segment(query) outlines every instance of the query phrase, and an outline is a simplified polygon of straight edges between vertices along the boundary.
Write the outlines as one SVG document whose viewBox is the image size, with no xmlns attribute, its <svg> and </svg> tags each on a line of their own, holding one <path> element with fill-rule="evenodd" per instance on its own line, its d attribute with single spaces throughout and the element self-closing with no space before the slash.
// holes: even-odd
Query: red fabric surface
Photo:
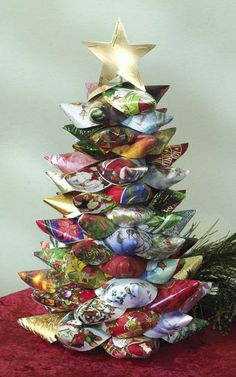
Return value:
<svg viewBox="0 0 236 377">
<path fill-rule="evenodd" d="M 0 334 L 0 377 L 45 377 L 119 377 L 123 376 L 140 377 L 223 377 L 236 377 L 236 371 L 236 325 L 232 329 L 230 335 L 224 337 L 218 332 L 208 328 L 196 335 L 173 345 L 162 342 L 160 349 L 155 355 L 145 360 L 124 360 L 115 359 L 106 354 L 102 348 L 98 348 L 89 352 L 78 352 L 69 350 L 57 343 L 50 344 L 24 329 L 16 322 L 18 318 L 43 313 L 44 310 L 42 306 L 32 301 L 30 296 L 31 290 L 27 289 L 0 299 L 0 319 L 1 323 Z"/>
</svg>

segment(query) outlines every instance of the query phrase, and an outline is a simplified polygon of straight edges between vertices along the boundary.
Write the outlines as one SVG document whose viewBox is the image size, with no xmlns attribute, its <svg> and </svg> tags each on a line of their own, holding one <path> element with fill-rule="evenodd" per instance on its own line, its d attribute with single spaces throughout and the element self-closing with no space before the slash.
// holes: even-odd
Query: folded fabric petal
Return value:
<svg viewBox="0 0 236 377">
<path fill-rule="evenodd" d="M 132 183 L 136 181 L 142 177 L 147 172 L 148 168 L 145 166 L 141 166 L 133 160 L 128 159 L 120 157 L 122 158 L 111 159 L 100 162 L 97 166 L 98 171 L 104 179 L 108 182 L 112 184 L 118 185 L 122 185 Z"/>
<path fill-rule="evenodd" d="M 212 283 L 210 282 L 200 282 L 198 287 L 197 289 L 192 296 L 189 297 L 183 304 L 181 308 L 181 311 L 186 312 L 190 311 L 205 295 L 209 293 L 212 287 Z"/>
<path fill-rule="evenodd" d="M 61 194 L 48 198 L 44 199 L 44 202 L 51 206 L 51 207 L 55 209 L 65 216 L 65 217 L 72 218 L 80 215 L 80 211 L 76 207 L 74 204 L 74 197 L 79 194 L 76 192 L 70 192 L 62 194 Z"/>
<path fill-rule="evenodd" d="M 115 147 L 111 150 L 114 153 L 127 158 L 134 158 L 134 159 L 146 157 L 145 156 L 157 145 L 157 141 L 155 137 L 151 135 L 146 135 L 142 134 L 137 136 L 136 140 L 131 144 L 127 144 Z"/>
<path fill-rule="evenodd" d="M 90 213 L 95 214 L 104 213 L 110 210 L 116 206 L 117 205 L 115 201 L 112 197 L 109 196 L 104 194 L 86 193 L 82 193 L 78 194 L 78 192 L 73 198 L 73 202 L 75 206 L 80 212 L 81 213 Z"/>
<path fill-rule="evenodd" d="M 140 337 L 128 338 L 124 339 L 113 337 L 104 342 L 102 346 L 108 354 L 114 357 L 119 359 L 124 358 L 147 358 L 153 353 L 159 349 L 159 343 L 158 339 L 151 339 L 144 336 L 138 336 Z"/>
<path fill-rule="evenodd" d="M 90 140 L 88 139 L 77 139 L 76 144 L 75 142 L 72 146 L 75 151 L 82 152 L 88 154 L 93 157 L 98 159 L 99 158 L 100 160 L 104 158 L 105 154 L 105 152 L 100 149 L 97 145 Z"/>
<path fill-rule="evenodd" d="M 119 279 L 113 278 L 105 284 L 99 288 L 95 290 L 97 296 L 111 305 L 123 309 L 134 308 L 138 308 L 146 305 L 150 303 L 154 300 L 157 295 L 157 288 L 153 285 L 146 281 L 139 279 Z"/>
<path fill-rule="evenodd" d="M 154 110 L 156 106 L 156 102 L 152 96 L 146 92 L 138 90 L 128 89 L 119 87 L 115 87 L 103 92 L 103 99 L 113 107 L 123 113 L 127 116 L 141 114 L 141 113 L 150 112 Z"/>
<path fill-rule="evenodd" d="M 129 128 L 126 128 L 122 126 L 114 126 L 116 127 L 107 128 L 100 130 L 93 134 L 90 138 L 90 140 L 94 142 L 98 147 L 104 151 L 108 151 L 119 146 L 120 146 L 133 143 L 136 139 L 138 135 L 138 132 L 133 130 Z"/>
<path fill-rule="evenodd" d="M 142 178 L 142 181 L 152 187 L 156 189 L 166 189 L 182 180 L 189 174 L 189 170 L 170 167 L 172 168 L 164 168 L 160 167 L 158 168 L 154 165 L 150 165 L 147 172 L 146 172 Z"/>
<path fill-rule="evenodd" d="M 155 148 L 151 150 L 150 155 L 153 156 L 160 155 L 163 151 L 166 146 L 174 135 L 176 131 L 176 127 L 166 129 L 157 131 L 152 135 L 156 137 L 157 144 Z M 162 123 L 161 125 L 163 125 Z M 172 121 L 172 118 L 171 119 Z"/>
<path fill-rule="evenodd" d="M 174 215 L 179 216 L 180 216 L 180 221 L 175 224 L 173 224 L 173 226 L 167 229 L 163 232 L 166 235 L 170 235 L 168 236 L 177 235 L 181 233 L 181 232 L 188 223 L 192 218 L 195 215 L 196 211 L 195 209 L 190 209 L 192 210 L 187 210 L 175 212 Z"/>
<path fill-rule="evenodd" d="M 163 339 L 169 343 L 175 343 L 187 338 L 188 337 L 203 329 L 209 325 L 209 322 L 203 319 L 196 318 L 192 318 L 194 319 L 186 326 L 174 332 L 173 333 L 162 338 Z"/>
<path fill-rule="evenodd" d="M 107 274 L 117 278 L 135 278 L 140 276 L 144 273 L 146 269 L 147 263 L 144 259 L 134 256 L 113 256 L 110 260 L 101 266 L 101 269 Z"/>
<path fill-rule="evenodd" d="M 93 166 L 94 167 L 88 167 L 72 175 L 67 175 L 65 178 L 67 182 L 74 190 L 78 191 L 82 191 L 91 192 L 93 193 L 101 191 L 108 187 L 110 184 L 107 180 L 103 179 L 103 178 L 99 173 L 97 167 Z"/>
<path fill-rule="evenodd" d="M 184 238 L 171 236 L 157 235 L 153 235 L 153 238 L 152 243 L 149 249 L 143 252 L 139 252 L 139 256 L 146 259 L 151 259 L 156 261 L 159 260 L 159 261 L 167 258 L 171 255 L 177 252 L 183 244 L 185 240 Z"/>
<path fill-rule="evenodd" d="M 99 265 L 105 263 L 109 260 L 114 256 L 114 253 L 106 247 L 105 247 L 98 242 L 98 241 L 90 239 L 86 239 L 79 242 L 75 244 L 73 244 L 72 249 L 73 252 L 76 257 L 86 264 L 95 265 Z"/>
<path fill-rule="evenodd" d="M 50 343 L 52 343 L 57 341 L 56 337 L 56 333 L 58 325 L 63 317 L 64 317 L 64 313 L 58 313 L 50 314 L 46 313 L 48 314 L 43 314 L 29 317 L 19 318 L 17 321 L 22 327 L 45 340 L 49 342 Z"/>
<path fill-rule="evenodd" d="M 55 184 L 59 190 L 63 193 L 70 192 L 74 190 L 72 186 L 66 181 L 65 176 L 64 174 L 56 172 L 47 171 L 46 174 Z"/>
<path fill-rule="evenodd" d="M 119 206 L 106 213 L 106 215 L 109 219 L 113 221 L 113 223 L 121 227 L 125 227 L 129 226 L 131 227 L 138 226 L 142 224 L 147 222 L 151 217 L 155 215 L 155 212 L 148 208 L 140 206 L 138 207 L 125 207 Z"/>
<path fill-rule="evenodd" d="M 155 284 L 164 284 L 168 282 L 173 276 L 181 267 L 183 263 L 181 259 L 165 259 L 161 261 L 153 261 L 155 260 L 148 261 L 145 275 L 142 277 L 144 278 L 148 281 Z"/>
<path fill-rule="evenodd" d="M 171 212 L 184 200 L 186 196 L 185 191 L 175 191 L 170 189 L 167 189 L 163 190 L 159 190 L 154 196 L 150 202 L 148 206 L 151 209 L 155 211 L 160 211 L 167 212 L 167 213 Z"/>
<path fill-rule="evenodd" d="M 163 314 L 158 322 L 155 327 L 145 332 L 144 335 L 151 338 L 161 338 L 170 334 L 171 334 L 179 329 L 186 326 L 191 322 L 193 318 L 190 316 L 186 314 L 176 311 L 172 312 L 171 312 Z"/>
<path fill-rule="evenodd" d="M 84 230 L 91 238 L 98 239 L 102 239 L 108 237 L 113 234 L 116 230 L 117 228 L 115 224 L 113 222 L 103 215 L 87 214 L 85 213 L 80 216 L 79 220 L 78 220 L 80 225 Z"/>
<path fill-rule="evenodd" d="M 109 275 L 105 273 L 96 266 L 89 265 L 89 266 L 85 264 L 70 252 L 65 249 L 59 248 L 57 249 L 51 249 L 39 251 L 33 254 L 38 257 L 56 270 L 64 274 L 74 282 L 82 287 L 87 288 L 92 288 L 97 287 L 105 283 L 109 279 Z"/>
<path fill-rule="evenodd" d="M 116 320 L 109 322 L 104 322 L 101 327 L 103 331 L 112 336 L 120 338 L 130 338 L 141 335 L 145 332 L 155 327 L 159 319 L 159 315 L 153 311 L 144 310 L 140 309 L 131 309 L 133 310 L 128 310 L 123 314 Z"/>
<path fill-rule="evenodd" d="M 113 321 L 120 317 L 125 311 L 125 309 L 115 308 L 117 307 L 112 306 L 98 297 L 96 297 L 79 306 L 78 307 L 75 311 L 74 314 L 75 319 L 79 320 L 85 324 L 94 324 L 102 322 L 106 322 Z"/>
<path fill-rule="evenodd" d="M 83 103 L 80 102 L 76 103 L 64 103 L 60 105 L 60 107 L 66 115 L 75 126 L 79 128 L 88 128 L 97 126 L 97 123 L 93 122 L 92 118 L 89 115 L 89 107 L 87 103 Z"/>
<path fill-rule="evenodd" d="M 55 166 L 60 169 L 63 173 L 68 174 L 72 174 L 77 172 L 86 167 L 96 163 L 98 162 L 98 160 L 85 153 L 79 152 L 75 152 L 71 153 L 57 154 L 49 155 L 45 156 L 45 159 L 51 164 Z"/>
<path fill-rule="evenodd" d="M 174 276 L 174 278 L 179 280 L 188 279 L 194 276 L 201 265 L 203 260 L 203 258 L 201 255 L 197 255 L 199 256 L 187 257 L 182 259 L 182 263 L 183 261 L 181 268 Z"/>
<path fill-rule="evenodd" d="M 163 152 L 159 155 L 151 155 L 147 156 L 147 162 L 151 164 L 156 164 L 167 168 L 171 166 L 175 162 L 185 153 L 188 147 L 188 143 L 183 143 L 185 144 L 170 145 L 166 146 L 162 151 Z"/>
<path fill-rule="evenodd" d="M 37 220 L 36 222 L 40 229 L 47 234 L 52 236 L 61 242 L 67 244 L 79 241 L 80 240 L 84 239 L 84 232 L 80 225 L 79 226 L 78 221 L 75 217 L 75 219 L 63 219 L 41 220 Z"/>
<path fill-rule="evenodd" d="M 66 124 L 68 125 L 64 125 L 62 128 L 68 132 L 76 138 L 80 140 L 87 140 L 95 133 L 105 128 L 105 126 L 101 125 L 96 125 L 96 127 L 88 128 L 79 128 L 77 127 L 73 124 Z"/>
<path fill-rule="evenodd" d="M 148 93 L 155 99 L 155 100 L 157 104 L 160 100 L 168 90 L 169 89 L 169 85 L 146 85 L 145 88 Z"/>
<path fill-rule="evenodd" d="M 159 215 L 157 214 L 151 217 L 144 224 L 138 225 L 140 229 L 141 229 L 149 233 L 156 234 L 154 235 L 167 232 L 168 229 L 171 229 L 177 224 L 181 221 L 182 217 L 176 214 L 172 213 L 171 214 L 167 214 Z"/>
<path fill-rule="evenodd" d="M 115 254 L 120 255 L 130 256 L 141 253 L 147 251 L 151 247 L 152 241 L 152 237 L 147 233 L 141 230 L 133 228 L 127 228 L 120 228 L 115 231 L 111 236 L 107 237 L 104 241 L 105 243 Z"/>
<path fill-rule="evenodd" d="M 32 298 L 37 302 L 47 307 L 55 310 L 66 311 L 70 311 L 76 309 L 79 305 L 88 301 L 95 297 L 96 297 L 94 290 L 90 289 L 85 289 L 80 287 L 72 288 L 64 286 L 59 288 L 54 292 L 50 292 L 42 291 L 35 289 L 32 294 Z"/>
<path fill-rule="evenodd" d="M 106 195 L 110 196 L 119 204 L 128 205 L 143 204 L 148 203 L 151 199 L 153 195 L 152 189 L 149 186 L 139 182 L 135 182 L 137 183 L 132 183 L 126 186 L 121 187 L 112 185 L 107 189 L 106 194 Z"/>
<path fill-rule="evenodd" d="M 154 310 L 159 313 L 169 312 L 174 311 L 182 311 L 187 312 L 190 310 L 182 310 L 191 308 L 187 307 L 187 303 L 192 300 L 195 294 L 198 290 L 200 286 L 200 282 L 197 280 L 172 280 L 166 284 L 158 286 L 158 293 L 155 299 L 149 304 L 145 306 L 145 309 Z"/>
<path fill-rule="evenodd" d="M 29 271 L 19 272 L 18 274 L 21 279 L 27 284 L 31 287 L 37 289 L 44 291 L 53 292 L 59 287 L 66 286 L 69 284 L 73 285 L 69 278 L 62 273 L 58 271 L 56 271 L 52 269 L 41 269 L 39 270 Z"/>
<path fill-rule="evenodd" d="M 56 337 L 60 343 L 61 343 L 66 347 L 74 350 L 81 351 L 87 351 L 95 348 L 100 345 L 110 337 L 100 329 L 95 327 L 96 326 L 90 327 L 83 325 L 80 321 L 75 319 L 72 311 L 63 318 L 59 324 L 58 329 L 57 327 Z"/>
<path fill-rule="evenodd" d="M 153 111 L 151 112 L 138 115 L 130 116 L 122 121 L 122 124 L 125 126 L 138 131 L 145 134 L 152 134 L 158 131 L 160 127 L 166 124 L 167 124 L 173 120 L 173 116 L 166 114 L 166 111 Z M 163 148 L 168 142 L 167 140 L 166 142 L 163 146 Z"/>
</svg>

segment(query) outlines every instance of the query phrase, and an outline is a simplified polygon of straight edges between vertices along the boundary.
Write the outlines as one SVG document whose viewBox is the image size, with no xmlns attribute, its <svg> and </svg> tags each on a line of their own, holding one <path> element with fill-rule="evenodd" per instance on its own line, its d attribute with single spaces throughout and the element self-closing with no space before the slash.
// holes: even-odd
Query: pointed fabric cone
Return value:
<svg viewBox="0 0 236 377">
<path fill-rule="evenodd" d="M 165 111 L 154 111 L 149 113 L 145 114 L 130 116 L 124 120 L 122 122 L 123 125 L 130 128 L 142 133 L 150 135 L 151 134 L 153 134 L 159 130 L 159 128 L 167 124 L 173 120 L 173 116 L 169 115 L 167 115 Z M 165 146 L 168 143 L 166 142 Z"/>
<path fill-rule="evenodd" d="M 114 108 L 122 112 L 127 116 L 139 115 L 139 114 L 147 112 L 151 112 L 155 110 L 156 106 L 156 101 L 149 93 L 138 90 L 116 87 L 103 92 L 103 99 Z"/>
<path fill-rule="evenodd" d="M 101 150 L 97 145 L 90 140 L 88 139 L 77 139 L 77 142 L 72 145 L 73 149 L 77 150 L 76 151 L 85 153 L 90 155 L 91 156 L 100 160 L 104 158 L 107 152 L 106 153 Z"/>
<path fill-rule="evenodd" d="M 169 236 L 178 235 L 179 235 L 184 228 L 192 218 L 195 215 L 196 211 L 195 209 L 190 209 L 192 210 L 187 210 L 175 212 L 174 214 L 181 217 L 181 220 L 176 224 L 172 227 L 164 231 L 164 234 Z"/>
<path fill-rule="evenodd" d="M 168 90 L 169 89 L 169 85 L 149 85 L 145 86 L 147 92 L 155 99 L 155 100 L 157 104 L 160 100 Z"/>
<path fill-rule="evenodd" d="M 166 189 L 182 180 L 189 174 L 189 170 L 182 169 L 178 168 L 164 168 L 160 167 L 158 168 L 154 165 L 150 165 L 148 170 L 144 175 L 142 178 L 142 181 L 147 184 L 153 188 L 161 190 Z"/>
<path fill-rule="evenodd" d="M 49 198 L 44 199 L 45 204 L 46 203 L 58 211 L 66 217 L 70 218 L 78 216 L 81 214 L 74 204 L 73 199 L 79 194 L 76 192 L 69 192 L 71 193 L 66 193 L 61 195 L 57 195 Z"/>
<path fill-rule="evenodd" d="M 131 358 L 136 359 L 144 358 L 145 359 L 149 357 L 153 353 L 159 349 L 159 339 L 154 339 L 148 338 L 144 336 L 138 336 L 140 337 L 128 338 L 124 339 L 112 337 L 102 344 L 102 346 L 109 355 L 114 357 L 118 359 L 122 359 L 123 358 L 127 359 Z"/>
<path fill-rule="evenodd" d="M 81 128 L 89 128 L 97 126 L 97 124 L 92 121 L 89 115 L 89 107 L 87 103 L 83 103 L 79 102 L 77 103 L 66 103 L 60 104 L 60 107 L 65 114 L 76 127 Z"/>
<path fill-rule="evenodd" d="M 141 257 L 147 259 L 157 260 L 159 261 L 167 258 L 171 255 L 175 253 L 181 247 L 185 240 L 184 238 L 172 236 L 165 236 L 162 234 L 156 234 L 158 235 L 153 235 L 152 243 L 150 247 L 147 251 L 142 252 L 138 254 Z"/>
<path fill-rule="evenodd" d="M 133 143 L 119 146 L 112 149 L 111 151 L 116 154 L 127 158 L 135 158 L 133 159 L 141 158 L 145 157 L 152 149 L 154 149 L 158 142 L 157 141 L 155 137 L 151 135 L 139 135 Z"/>
<path fill-rule="evenodd" d="M 145 306 L 145 309 L 153 310 L 159 313 L 169 312 L 174 311 L 183 311 L 182 309 L 187 301 L 192 299 L 193 296 L 197 291 L 199 287 L 200 283 L 198 280 L 172 280 L 167 283 L 163 285 L 158 286 L 158 293 L 155 299 L 149 304 Z"/>
<path fill-rule="evenodd" d="M 164 284 L 168 282 L 173 276 L 177 271 L 179 271 L 182 265 L 182 260 L 178 259 L 165 259 L 161 261 L 156 261 L 152 260 L 148 261 L 147 265 L 146 274 L 142 277 L 149 282 L 155 284 Z"/>
<path fill-rule="evenodd" d="M 200 267 L 203 261 L 203 257 L 201 255 L 197 255 L 199 256 L 187 257 L 183 259 L 185 264 L 184 265 L 174 276 L 175 279 L 179 280 L 188 279 L 195 275 L 195 274 Z"/>
<path fill-rule="evenodd" d="M 72 186 L 66 181 L 65 176 L 66 175 L 57 172 L 53 172 L 47 171 L 46 174 L 55 184 L 62 193 L 70 192 L 74 190 Z"/>
<path fill-rule="evenodd" d="M 98 287 L 103 284 L 108 280 L 109 275 L 105 273 L 96 266 L 88 266 L 86 265 L 72 254 L 67 253 L 65 249 L 51 249 L 47 250 L 43 250 L 34 254 L 50 266 L 65 274 L 73 282 L 85 288 L 91 288 Z"/>
<path fill-rule="evenodd" d="M 112 336 L 120 338 L 131 338 L 135 336 L 139 336 L 150 329 L 156 326 L 158 322 L 160 316 L 153 311 L 144 310 L 140 309 L 131 309 L 133 310 L 128 310 L 117 319 L 115 321 L 103 322 L 101 327 L 103 331 Z"/>
<path fill-rule="evenodd" d="M 149 202 L 153 196 L 153 192 L 151 188 L 151 187 L 140 182 L 135 182 L 137 183 L 133 183 L 126 186 L 120 187 L 113 185 L 110 186 L 106 191 L 106 195 L 111 196 L 118 204 L 129 205 L 142 204 L 142 205 Z"/>
<path fill-rule="evenodd" d="M 101 239 L 109 237 L 111 234 L 115 232 L 117 228 L 115 224 L 105 216 L 101 215 L 83 214 L 78 220 L 81 227 L 88 234 L 90 238 L 97 239 Z"/>
<path fill-rule="evenodd" d="M 165 341 L 172 344 L 180 341 L 187 338 L 192 335 L 201 330 L 209 325 L 209 322 L 203 319 L 195 318 L 188 324 L 188 325 L 176 331 L 171 334 L 164 337 L 163 338 Z"/>
<path fill-rule="evenodd" d="M 149 330 L 144 333 L 145 336 L 152 338 L 162 338 L 167 335 L 171 334 L 177 330 L 182 328 L 186 326 L 191 322 L 193 318 L 190 316 L 186 314 L 179 312 L 175 311 L 175 312 L 164 313 L 161 317 L 156 326 Z"/>
<path fill-rule="evenodd" d="M 139 225 L 139 228 L 145 231 L 154 235 L 158 234 L 163 233 L 168 229 L 173 227 L 176 224 L 182 220 L 181 216 L 179 216 L 173 213 L 165 215 L 156 215 L 147 220 L 145 224 Z"/>
<path fill-rule="evenodd" d="M 170 128 L 158 131 L 153 134 L 153 136 L 155 136 L 157 142 L 157 146 L 153 149 L 151 150 L 150 155 L 155 155 L 153 156 L 159 155 L 161 154 L 166 146 L 174 135 L 176 131 L 176 129 L 177 128 L 174 127 Z"/>
<path fill-rule="evenodd" d="M 101 266 L 101 269 L 107 274 L 117 278 L 135 278 L 140 277 L 144 273 L 146 269 L 147 263 L 144 259 L 134 256 L 114 256 L 106 263 Z"/>
<path fill-rule="evenodd" d="M 21 318 L 16 321 L 24 328 L 29 331 L 33 332 L 34 334 L 51 343 L 56 342 L 57 340 L 55 336 L 59 323 L 63 317 L 64 317 L 65 313 L 57 313 L 53 314 L 47 314 L 39 315 L 28 317 Z"/>
<path fill-rule="evenodd" d="M 151 164 L 156 164 L 167 168 L 171 166 L 175 162 L 185 153 L 188 147 L 188 143 L 184 143 L 184 144 L 173 145 L 169 145 L 164 148 L 161 154 L 156 156 L 150 154 L 147 158 L 147 162 Z"/>
<path fill-rule="evenodd" d="M 178 206 L 185 198 L 186 197 L 185 190 L 179 191 L 175 191 L 170 189 L 167 189 L 163 190 L 159 190 L 154 196 L 148 206 L 150 208 L 155 211 L 165 212 L 169 213 L 170 212 Z"/>
<path fill-rule="evenodd" d="M 89 193 L 85 192 L 86 193 L 81 193 L 76 195 L 73 199 L 73 202 L 75 206 L 80 212 L 81 213 L 87 213 L 96 214 L 105 213 L 113 208 L 117 206 L 117 205 L 113 198 L 102 193 L 100 194 L 93 193 Z"/>
<path fill-rule="evenodd" d="M 37 290 L 35 289 L 32 294 L 32 298 L 37 302 L 47 307 L 48 308 L 53 309 L 57 311 L 70 311 L 75 309 L 81 304 L 86 302 L 90 300 L 96 296 L 93 289 L 85 289 L 81 287 L 72 288 L 69 286 L 66 286 L 59 288 L 54 292 L 48 292 Z"/>
<path fill-rule="evenodd" d="M 68 184 L 72 186 L 74 190 L 82 192 L 90 192 L 95 193 L 103 190 L 110 186 L 111 184 L 102 177 L 99 172 L 97 167 L 95 166 L 91 166 L 93 167 L 89 167 L 85 168 L 78 172 L 72 175 L 67 175 L 65 178 Z"/>
<path fill-rule="evenodd" d="M 114 148 L 124 145 L 134 143 L 138 135 L 138 132 L 128 128 L 122 127 L 117 127 L 119 126 L 116 127 L 106 128 L 96 132 L 90 138 L 98 147 L 105 151 L 108 151 Z"/>
<path fill-rule="evenodd" d="M 45 159 L 51 164 L 55 166 L 60 169 L 63 173 L 68 174 L 72 174 L 77 172 L 85 167 L 89 166 L 98 162 L 98 160 L 85 153 L 79 152 L 74 152 L 72 153 L 56 154 L 45 156 Z"/>
<path fill-rule="evenodd" d="M 100 242 L 92 239 L 87 239 L 82 241 L 78 242 L 72 246 L 72 251 L 76 257 L 82 261 L 86 264 L 95 265 L 99 265 L 105 263 L 109 260 L 114 256 L 114 254 L 111 250 L 98 243 Z"/>
<path fill-rule="evenodd" d="M 52 249 L 47 249 L 34 252 L 34 256 L 38 258 L 54 269 L 57 270 L 66 275 L 72 270 L 77 269 L 75 270 L 81 271 L 86 265 L 82 262 L 77 259 L 72 253 L 70 248 L 54 248 Z"/>
<path fill-rule="evenodd" d="M 148 171 L 148 167 L 144 166 L 141 166 L 133 160 L 120 157 L 122 158 L 110 159 L 100 162 L 97 166 L 98 171 L 103 178 L 108 182 L 112 184 L 119 185 L 123 185 L 135 182 L 136 181 L 143 177 L 144 174 Z"/>
<path fill-rule="evenodd" d="M 52 236 L 61 242 L 67 244 L 71 243 L 76 242 L 85 238 L 84 232 L 83 230 L 78 223 L 78 221 L 75 217 L 75 219 L 64 219 L 42 220 L 37 220 L 36 223 L 41 230 L 47 234 Z"/>
<path fill-rule="evenodd" d="M 44 291 L 53 292 L 59 287 L 65 286 L 71 283 L 73 287 L 73 282 L 70 281 L 70 279 L 60 272 L 52 269 L 42 269 L 40 270 L 29 271 L 19 272 L 18 274 L 21 279 L 27 284 L 31 287 L 37 289 Z"/>
</svg>

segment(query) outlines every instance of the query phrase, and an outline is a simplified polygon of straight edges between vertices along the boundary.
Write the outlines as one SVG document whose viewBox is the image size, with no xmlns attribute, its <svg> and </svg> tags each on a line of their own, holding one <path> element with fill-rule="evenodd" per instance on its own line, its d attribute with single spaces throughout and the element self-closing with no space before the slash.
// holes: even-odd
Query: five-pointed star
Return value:
<svg viewBox="0 0 236 377">
<path fill-rule="evenodd" d="M 143 82 L 140 76 L 136 62 L 153 48 L 155 47 L 155 44 L 129 45 L 127 39 L 126 33 L 123 25 L 118 19 L 115 29 L 112 40 L 111 42 L 99 42 L 83 41 L 82 43 L 86 45 L 103 63 L 102 70 L 99 81 L 99 86 L 106 84 L 118 75 L 120 76 L 142 90 L 145 90 Z"/>
</svg>

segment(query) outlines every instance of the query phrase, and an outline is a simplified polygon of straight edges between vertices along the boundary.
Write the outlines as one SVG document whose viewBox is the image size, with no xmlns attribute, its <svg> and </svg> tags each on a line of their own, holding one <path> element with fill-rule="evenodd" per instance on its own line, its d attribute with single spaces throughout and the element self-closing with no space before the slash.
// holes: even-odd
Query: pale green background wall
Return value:
<svg viewBox="0 0 236 377">
<path fill-rule="evenodd" d="M 69 152 L 72 138 L 59 128 L 68 121 L 58 107 L 59 102 L 73 101 L 85 98 L 84 82 L 98 79 L 101 63 L 79 42 L 84 39 L 110 41 L 117 17 L 121 17 L 131 43 L 157 43 L 158 47 L 145 57 L 139 65 L 145 84 L 171 84 L 171 89 L 160 104 L 176 116 L 173 125 L 177 126 L 176 142 L 190 141 L 189 151 L 177 165 L 191 169 L 191 175 L 175 188 L 187 188 L 188 196 L 182 208 L 197 208 L 196 221 L 201 220 L 199 234 L 213 223 L 215 219 L 220 218 L 219 235 L 235 230 L 235 137 L 236 71 L 235 67 L 236 51 L 236 0 L 121 0 L 87 1 L 63 0 L 6 0 L 0 2 L 0 28 L 1 52 L 0 65 L 1 87 L 0 93 L 1 113 L 1 229 L 1 246 L 0 295 L 27 287 L 17 279 L 17 271 L 35 269 L 45 266 L 31 254 L 39 247 L 39 241 L 45 238 L 34 223 L 35 219 L 57 217 L 57 213 L 42 203 L 42 198 L 54 195 L 55 187 L 43 173 L 49 168 L 43 157 L 46 153 Z"/>
</svg>

